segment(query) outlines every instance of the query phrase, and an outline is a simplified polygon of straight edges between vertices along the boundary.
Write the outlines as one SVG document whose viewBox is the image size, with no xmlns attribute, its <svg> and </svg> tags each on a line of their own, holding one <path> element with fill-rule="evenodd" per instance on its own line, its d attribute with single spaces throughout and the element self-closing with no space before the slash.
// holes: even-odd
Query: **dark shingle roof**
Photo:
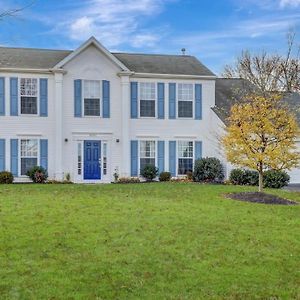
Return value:
<svg viewBox="0 0 300 300">
<path fill-rule="evenodd" d="M 169 55 L 147 54 L 116 53 L 112 54 L 118 58 L 118 59 L 132 71 L 140 73 L 170 74 L 194 75 L 207 76 L 215 76 L 215 74 L 213 73 L 199 61 L 196 57 L 192 56 L 184 55 Z"/>
<path fill-rule="evenodd" d="M 137 54 L 120 53 L 111 53 L 133 72 L 167 74 L 197 75 L 208 76 L 214 76 L 214 74 L 193 56 L 173 55 Z M 12 68 L 47 69 L 52 68 L 72 52 L 67 50 L 52 50 L 44 49 L 20 48 L 0 47 L 0 68 Z"/>
<path fill-rule="evenodd" d="M 46 69 L 54 67 L 55 65 L 71 53 L 73 51 L 61 50 L 34 49 L 28 48 L 14 48 L 0 47 L 0 68 L 13 68 Z"/>
<path fill-rule="evenodd" d="M 216 78 L 215 100 L 216 104 L 212 109 L 225 124 L 230 112 L 232 105 L 238 102 L 242 95 L 250 91 L 254 91 L 255 87 L 248 81 L 244 79 L 236 78 L 229 79 L 225 78 Z M 291 110 L 295 114 L 299 124 L 300 124 L 300 93 L 284 93 L 283 98 L 286 103 Z"/>
</svg>

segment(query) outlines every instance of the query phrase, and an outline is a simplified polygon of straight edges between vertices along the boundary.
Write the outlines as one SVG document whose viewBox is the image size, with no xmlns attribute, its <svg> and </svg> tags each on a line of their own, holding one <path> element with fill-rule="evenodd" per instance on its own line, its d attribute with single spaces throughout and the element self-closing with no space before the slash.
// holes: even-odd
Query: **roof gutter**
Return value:
<svg viewBox="0 0 300 300">
<path fill-rule="evenodd" d="M 27 68 L 17 68 L 11 67 L 13 68 L 0 68 L 0 72 L 20 73 L 29 73 L 42 74 L 46 74 L 61 73 L 63 74 L 68 73 L 65 70 L 61 69 L 52 69 L 54 68 L 49 69 L 45 69 Z"/>
<path fill-rule="evenodd" d="M 118 75 L 121 76 L 131 76 L 135 78 L 151 78 L 176 79 L 201 79 L 212 80 L 217 78 L 217 76 L 213 75 L 206 76 L 202 75 L 193 75 L 173 74 L 168 74 L 150 73 L 130 72 L 119 72 Z"/>
</svg>

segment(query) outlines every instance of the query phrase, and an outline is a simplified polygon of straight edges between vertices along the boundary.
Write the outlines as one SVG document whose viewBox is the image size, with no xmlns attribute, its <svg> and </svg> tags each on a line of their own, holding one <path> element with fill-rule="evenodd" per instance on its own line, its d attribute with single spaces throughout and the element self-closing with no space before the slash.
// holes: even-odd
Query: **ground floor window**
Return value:
<svg viewBox="0 0 300 300">
<path fill-rule="evenodd" d="M 23 139 L 25 140 L 21 140 L 21 175 L 26 175 L 28 171 L 29 170 L 33 167 L 38 165 L 38 140 L 34 139 Z"/>
<path fill-rule="evenodd" d="M 193 170 L 193 153 L 194 151 L 193 146 L 193 142 L 191 141 L 179 141 L 178 144 L 178 175 L 186 175 L 188 171 L 189 172 L 192 172 Z"/>
<path fill-rule="evenodd" d="M 140 170 L 143 170 L 146 165 L 154 165 L 155 167 L 155 141 L 140 141 Z"/>
</svg>

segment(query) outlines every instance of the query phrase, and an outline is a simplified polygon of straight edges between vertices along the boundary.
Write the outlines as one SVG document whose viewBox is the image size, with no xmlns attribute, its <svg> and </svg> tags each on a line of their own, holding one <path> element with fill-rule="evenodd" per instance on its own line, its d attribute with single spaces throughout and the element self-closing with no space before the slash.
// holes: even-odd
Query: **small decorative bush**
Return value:
<svg viewBox="0 0 300 300">
<path fill-rule="evenodd" d="M 152 165 L 146 165 L 141 171 L 141 176 L 143 176 L 146 180 L 147 181 L 154 181 L 152 180 L 158 176 L 158 168 Z"/>
<path fill-rule="evenodd" d="M 189 181 L 193 181 L 193 172 L 189 171 L 186 173 L 186 176 Z"/>
<path fill-rule="evenodd" d="M 122 184 L 131 183 L 140 183 L 140 179 L 137 177 L 120 177 L 117 182 L 118 183 Z"/>
<path fill-rule="evenodd" d="M 47 172 L 43 167 L 39 166 L 35 166 L 28 171 L 26 175 L 35 183 L 45 183 L 46 179 L 47 181 L 48 176 Z"/>
<path fill-rule="evenodd" d="M 269 170 L 267 171 L 265 171 L 263 175 L 263 181 L 264 187 L 271 188 L 281 188 L 289 184 L 290 177 L 285 171 Z"/>
<path fill-rule="evenodd" d="M 259 177 L 258 172 L 253 170 L 237 169 L 233 169 L 230 174 L 230 175 L 229 179 L 232 184 L 237 185 L 247 185 L 256 186 L 258 185 Z"/>
<path fill-rule="evenodd" d="M 220 182 L 223 180 L 224 176 L 223 167 L 219 159 L 212 157 L 208 157 L 206 158 L 202 158 L 195 161 L 193 176 L 194 181 L 199 182 L 203 181 L 206 182 Z"/>
<path fill-rule="evenodd" d="M 12 173 L 7 171 L 1 171 L 0 174 L 0 184 L 9 184 L 13 183 L 14 178 Z"/>
<path fill-rule="evenodd" d="M 169 172 L 161 172 L 159 176 L 159 181 L 170 181 L 171 179 L 171 173 Z"/>
</svg>

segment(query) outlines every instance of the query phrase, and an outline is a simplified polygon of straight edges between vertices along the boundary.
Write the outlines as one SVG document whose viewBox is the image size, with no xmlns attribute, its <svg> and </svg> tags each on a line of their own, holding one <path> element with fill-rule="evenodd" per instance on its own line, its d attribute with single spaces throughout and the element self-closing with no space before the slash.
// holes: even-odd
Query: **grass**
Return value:
<svg viewBox="0 0 300 300">
<path fill-rule="evenodd" d="M 250 188 L 227 186 L 178 183 L 161 183 L 157 184 L 103 185 L 0 185 L 0 299 L 300 299 L 300 256 L 300 206 L 277 206 L 249 203 L 225 199 L 222 195 L 228 192 L 254 190 Z M 267 191 L 300 202 L 300 193 L 281 191 Z"/>
</svg>

